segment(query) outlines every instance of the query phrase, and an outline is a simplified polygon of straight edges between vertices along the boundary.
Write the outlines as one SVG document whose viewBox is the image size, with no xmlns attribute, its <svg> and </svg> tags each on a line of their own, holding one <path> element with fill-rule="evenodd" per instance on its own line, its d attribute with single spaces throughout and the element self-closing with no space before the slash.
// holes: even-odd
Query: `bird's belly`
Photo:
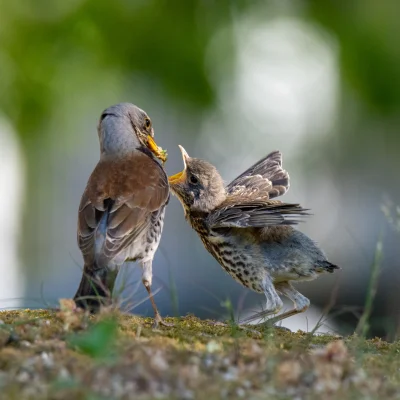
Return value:
<svg viewBox="0 0 400 400">
<path fill-rule="evenodd" d="M 288 267 L 284 265 L 282 265 L 279 269 L 273 268 L 270 269 L 270 274 L 274 283 L 287 282 L 287 281 L 302 280 L 300 275 L 295 271 L 291 268 Z M 307 280 L 306 276 L 303 280 Z"/>
<path fill-rule="evenodd" d="M 231 241 L 225 238 L 224 238 L 211 235 L 206 237 L 201 237 L 202 241 L 206 248 L 214 257 L 231 277 L 244 286 L 249 288 L 259 293 L 263 293 L 263 289 L 261 285 L 263 281 L 263 277 L 264 273 L 256 250 L 250 246 L 236 241 Z"/>
<path fill-rule="evenodd" d="M 161 238 L 164 221 L 165 207 L 161 212 L 156 214 L 151 217 L 151 221 L 148 229 L 144 231 L 141 235 L 126 248 L 122 255 L 117 256 L 124 260 L 122 262 L 129 260 L 130 261 L 140 260 L 141 261 L 149 261 L 153 259 L 156 252 L 158 248 Z"/>
<path fill-rule="evenodd" d="M 293 245 L 290 243 L 264 243 L 260 246 L 261 252 L 265 267 L 275 283 L 291 281 L 311 280 L 316 278 L 317 275 L 313 260 L 312 260 L 307 252 L 301 247 Z"/>
<path fill-rule="evenodd" d="M 124 260 L 134 261 L 138 259 L 142 259 L 144 254 L 144 245 L 147 235 L 147 231 L 145 231 L 145 232 L 129 245 L 125 251 L 124 258 Z"/>
<path fill-rule="evenodd" d="M 228 274 L 232 276 L 236 281 L 253 290 L 260 293 L 265 292 L 262 285 L 266 275 L 270 276 L 274 283 L 292 281 L 311 280 L 315 279 L 317 275 L 314 269 L 307 259 L 300 256 L 296 252 L 282 251 L 279 245 L 266 245 L 265 243 L 261 246 L 257 243 L 249 241 L 245 235 L 240 236 L 228 237 L 212 233 L 206 236 L 200 236 L 206 248 L 216 259 Z"/>
</svg>

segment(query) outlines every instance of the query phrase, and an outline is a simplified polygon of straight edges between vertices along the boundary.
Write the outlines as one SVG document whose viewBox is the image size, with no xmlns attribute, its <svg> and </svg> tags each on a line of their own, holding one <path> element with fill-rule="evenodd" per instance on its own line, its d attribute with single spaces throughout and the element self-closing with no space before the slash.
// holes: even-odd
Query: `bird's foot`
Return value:
<svg viewBox="0 0 400 400">
<path fill-rule="evenodd" d="M 174 324 L 172 323 L 168 323 L 164 321 L 159 313 L 156 313 L 155 316 L 154 321 L 152 327 L 154 329 L 158 329 L 159 325 L 161 325 L 167 327 L 174 327 Z"/>
<path fill-rule="evenodd" d="M 283 332 L 292 332 L 289 328 L 281 326 L 275 325 L 273 325 L 274 328 L 282 331 Z"/>
<path fill-rule="evenodd" d="M 274 324 L 274 322 L 269 322 L 269 320 L 265 321 L 265 322 L 253 325 L 253 326 L 262 328 L 273 329 L 279 330 L 283 332 L 290 332 L 292 331 L 288 328 L 278 325 Z M 271 319 L 272 321 L 272 318 Z"/>
<path fill-rule="evenodd" d="M 272 324 L 269 324 L 267 320 L 265 323 L 256 324 L 252 325 L 251 326 L 255 328 L 264 328 L 278 330 L 282 332 L 291 332 L 291 330 L 285 327 Z M 239 328 L 253 333 L 258 333 L 261 337 L 263 333 L 258 330 L 249 328 L 248 325 L 238 325 Z"/>
<path fill-rule="evenodd" d="M 252 327 L 257 328 L 257 327 L 264 328 L 268 328 L 280 330 L 284 332 L 290 332 L 292 331 L 288 328 L 274 324 L 273 319 L 272 317 L 271 319 L 266 321 L 262 323 L 251 325 Z M 261 335 L 261 333 L 257 330 L 249 328 L 249 326 L 242 322 L 239 322 L 237 325 L 233 325 L 235 326 L 242 330 L 247 331 L 254 334 Z M 229 328 L 227 327 L 233 326 L 228 324 L 218 321 L 208 321 L 209 324 L 215 326 L 219 326 Z"/>
<path fill-rule="evenodd" d="M 292 313 L 288 314 L 289 313 L 285 313 L 277 316 L 271 317 L 263 322 L 258 323 L 251 326 L 256 327 L 271 329 L 277 329 L 282 331 L 291 332 L 288 328 L 277 325 L 276 324 L 287 316 L 293 315 Z M 264 319 L 274 313 L 273 311 L 269 310 L 264 310 L 262 311 L 240 321 L 239 320 L 239 325 L 246 325 L 250 322 L 257 320 Z"/>
<path fill-rule="evenodd" d="M 233 324 L 235 325 L 228 324 L 218 321 L 208 321 L 209 324 L 215 326 L 219 326 L 227 328 L 233 327 L 237 327 L 239 329 L 250 333 L 259 337 L 261 337 L 262 336 L 260 332 L 256 330 L 250 328 L 246 326 L 239 324 Z"/>
<path fill-rule="evenodd" d="M 254 329 L 252 329 L 246 326 L 240 325 L 238 325 L 238 327 L 239 329 L 252 334 L 255 335 L 260 338 L 262 337 L 262 333 Z"/>
<path fill-rule="evenodd" d="M 207 321 L 208 324 L 214 326 L 229 327 L 229 325 L 225 323 L 218 321 Z"/>
</svg>

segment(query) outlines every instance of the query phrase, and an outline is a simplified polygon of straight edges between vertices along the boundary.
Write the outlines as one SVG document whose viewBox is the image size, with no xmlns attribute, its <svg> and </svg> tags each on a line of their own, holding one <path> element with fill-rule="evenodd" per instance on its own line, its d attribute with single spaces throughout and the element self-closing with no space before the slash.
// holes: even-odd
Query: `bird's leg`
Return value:
<svg viewBox="0 0 400 400">
<path fill-rule="evenodd" d="M 271 280 L 269 276 L 265 276 L 263 283 L 263 287 L 265 295 L 267 300 L 266 309 L 247 318 L 243 320 L 239 321 L 239 325 L 247 324 L 252 321 L 262 319 L 272 314 L 277 314 L 283 305 L 282 301 L 277 293 Z"/>
<path fill-rule="evenodd" d="M 310 303 L 309 299 L 304 296 L 300 293 L 288 282 L 283 282 L 276 285 L 276 289 L 281 293 L 293 301 L 294 305 L 293 309 L 276 316 L 265 322 L 271 326 L 282 320 L 292 316 L 306 311 L 309 307 Z"/>
<path fill-rule="evenodd" d="M 175 325 L 172 323 L 168 323 L 163 320 L 158 310 L 156 305 L 151 291 L 151 287 L 147 281 L 143 281 L 144 284 L 149 295 L 149 298 L 151 302 L 154 313 L 155 314 L 153 328 L 157 328 L 159 324 L 163 325 L 164 326 L 171 327 Z"/>
<path fill-rule="evenodd" d="M 152 277 L 152 260 L 149 261 L 143 262 L 142 263 L 143 272 L 142 277 L 142 281 L 147 291 L 155 314 L 153 328 L 157 328 L 159 324 L 170 327 L 175 326 L 171 323 L 168 323 L 163 320 L 158 310 L 155 302 L 153 296 L 151 289 Z"/>
<path fill-rule="evenodd" d="M 283 305 L 282 301 L 277 293 L 271 280 L 269 276 L 266 276 L 263 281 L 264 292 L 266 296 L 267 300 L 266 309 L 249 317 L 239 321 L 238 324 L 238 328 L 252 333 L 254 334 L 261 335 L 260 332 L 257 331 L 244 326 L 245 325 L 252 321 L 262 319 L 272 314 L 277 314 Z M 228 324 L 219 323 L 214 324 L 216 325 L 228 327 Z M 261 326 L 265 324 L 264 323 L 255 325 Z"/>
</svg>

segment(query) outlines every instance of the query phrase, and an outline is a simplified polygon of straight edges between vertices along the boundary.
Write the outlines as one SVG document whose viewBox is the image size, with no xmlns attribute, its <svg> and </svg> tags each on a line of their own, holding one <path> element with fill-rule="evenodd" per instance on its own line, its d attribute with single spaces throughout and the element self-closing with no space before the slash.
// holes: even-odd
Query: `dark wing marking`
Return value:
<svg viewBox="0 0 400 400">
<path fill-rule="evenodd" d="M 86 264 L 92 264 L 95 260 L 99 267 L 116 257 L 120 252 L 126 248 L 149 226 L 151 214 L 163 208 L 169 197 L 169 189 L 167 177 L 160 165 L 145 154 L 140 152 L 122 160 L 101 160 L 92 173 L 82 198 L 78 218 L 78 244 L 83 254 Z"/>
<path fill-rule="evenodd" d="M 282 154 L 278 151 L 274 151 L 256 163 L 235 179 L 227 186 L 227 191 L 228 195 L 255 200 L 268 200 L 283 195 L 289 189 L 290 183 L 289 175 L 286 171 L 282 169 Z"/>
<path fill-rule="evenodd" d="M 223 204 L 207 216 L 207 225 L 211 228 L 223 228 L 227 227 L 246 228 L 251 227 L 258 228 L 276 225 L 293 225 L 301 222 L 301 217 L 309 215 L 299 204 L 287 204 L 279 202 L 265 202 L 256 201 L 252 202 L 226 205 Z"/>
</svg>

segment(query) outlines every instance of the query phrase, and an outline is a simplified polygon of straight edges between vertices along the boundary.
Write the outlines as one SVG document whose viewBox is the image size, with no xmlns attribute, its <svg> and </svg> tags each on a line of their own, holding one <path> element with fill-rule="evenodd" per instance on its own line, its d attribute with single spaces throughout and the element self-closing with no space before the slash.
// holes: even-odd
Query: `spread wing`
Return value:
<svg viewBox="0 0 400 400">
<path fill-rule="evenodd" d="M 149 226 L 151 214 L 161 210 L 168 200 L 169 196 L 169 189 L 167 177 L 161 166 L 144 153 L 136 152 L 129 157 L 119 160 L 104 159 L 99 162 L 92 174 L 82 197 L 78 217 L 78 244 L 83 254 L 86 265 L 95 262 L 100 267 L 114 258 L 127 247 Z"/>
<path fill-rule="evenodd" d="M 282 169 L 282 154 L 278 151 L 274 151 L 256 163 L 229 184 L 226 189 L 229 196 L 234 197 L 247 198 L 250 200 L 268 200 L 283 195 L 289 188 L 290 184 L 289 179 L 289 175 L 286 171 Z"/>
<path fill-rule="evenodd" d="M 251 227 L 258 228 L 276 225 L 291 225 L 296 224 L 301 221 L 301 217 L 309 215 L 299 204 L 287 204 L 277 201 L 269 200 L 282 195 L 289 189 L 290 183 L 289 175 L 286 171 L 282 169 L 282 154 L 278 151 L 274 151 L 256 163 L 235 179 L 227 186 L 227 199 L 209 215 L 207 219 L 208 225 L 212 228 L 234 227 L 239 228 L 244 228 Z"/>
<path fill-rule="evenodd" d="M 207 219 L 207 223 L 210 228 L 247 228 L 251 227 L 255 228 L 259 228 L 276 225 L 294 225 L 301 221 L 301 217 L 309 215 L 306 210 L 297 204 L 287 204 L 276 201 L 251 201 L 253 202 L 231 203 L 224 202 L 210 214 Z"/>
</svg>

